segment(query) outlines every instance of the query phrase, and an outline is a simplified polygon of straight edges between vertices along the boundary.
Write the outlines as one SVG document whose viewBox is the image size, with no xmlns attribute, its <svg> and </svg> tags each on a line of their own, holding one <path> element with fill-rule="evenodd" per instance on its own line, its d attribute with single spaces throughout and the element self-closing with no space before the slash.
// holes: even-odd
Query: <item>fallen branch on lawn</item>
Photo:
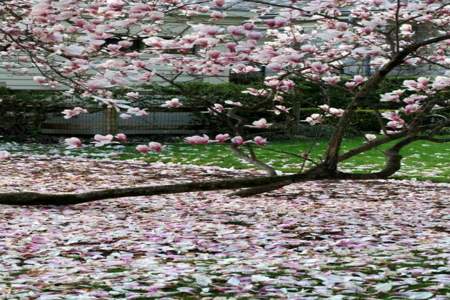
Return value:
<svg viewBox="0 0 450 300">
<path fill-rule="evenodd" d="M 166 194 L 219 190 L 235 189 L 259 187 L 280 182 L 284 185 L 307 180 L 318 180 L 319 176 L 313 172 L 309 172 L 302 174 L 277 176 L 231 179 L 201 182 L 192 182 L 168 185 L 135 187 L 110 189 L 87 192 L 75 193 L 63 193 L 59 194 L 30 192 L 20 192 L 0 193 L 0 204 L 15 205 L 68 205 L 84 203 L 100 200 L 126 197 L 147 196 Z"/>
<path fill-rule="evenodd" d="M 0 193 L 0 204 L 13 205 L 56 205 L 60 206 L 84 203 L 100 200 L 111 199 L 126 197 L 147 196 L 193 192 L 223 190 L 239 190 L 230 195 L 236 196 L 247 197 L 275 190 L 287 185 L 300 182 L 318 180 L 361 180 L 384 179 L 388 178 L 397 172 L 401 167 L 402 156 L 400 154 L 401 149 L 414 142 L 420 140 L 426 140 L 439 143 L 444 143 L 450 141 L 446 138 L 436 138 L 428 136 L 421 136 L 411 135 L 402 139 L 385 151 L 386 161 L 384 168 L 380 171 L 371 173 L 361 173 L 361 174 L 338 172 L 330 172 L 327 168 L 325 164 L 319 165 L 303 173 L 288 175 L 244 178 L 199 182 L 191 182 L 176 184 L 144 186 L 140 187 L 118 188 L 108 189 L 88 192 L 74 193 L 63 193 L 59 194 L 30 192 L 16 192 Z M 381 142 L 375 142 L 359 147 L 364 150 L 370 149 L 377 145 L 386 143 L 392 140 L 391 138 L 381 139 Z M 359 148 L 348 152 L 341 157 L 342 160 L 360 153 Z M 403 136 L 403 134 L 394 138 L 398 138 Z"/>
</svg>

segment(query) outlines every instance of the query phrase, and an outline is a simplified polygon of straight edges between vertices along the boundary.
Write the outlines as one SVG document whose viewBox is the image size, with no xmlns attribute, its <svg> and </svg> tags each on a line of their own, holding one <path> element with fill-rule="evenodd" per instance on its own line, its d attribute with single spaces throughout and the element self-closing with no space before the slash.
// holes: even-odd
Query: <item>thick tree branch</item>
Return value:
<svg viewBox="0 0 450 300">
<path fill-rule="evenodd" d="M 347 173 L 339 172 L 338 177 L 342 179 L 353 179 L 357 180 L 378 179 L 384 179 L 389 177 L 397 172 L 401 167 L 402 155 L 399 153 L 401 149 L 415 141 L 419 140 L 420 138 L 416 136 L 410 136 L 402 140 L 387 150 L 385 151 L 386 161 L 385 167 L 381 171 L 377 172 L 360 174 L 356 173 Z"/>
<path fill-rule="evenodd" d="M 406 136 L 407 132 L 402 132 L 400 133 L 386 136 L 378 138 L 372 141 L 366 143 L 356 148 L 350 150 L 346 152 L 339 156 L 338 160 L 339 162 L 347 160 L 359 154 L 363 153 L 372 149 L 395 140 Z"/>
<path fill-rule="evenodd" d="M 276 172 L 274 168 L 263 162 L 258 159 L 257 158 L 255 154 L 251 148 L 249 148 L 249 150 L 251 154 L 250 156 L 245 154 L 238 146 L 232 144 L 230 147 L 233 153 L 239 158 L 246 161 L 247 162 L 254 165 L 260 169 L 264 170 L 270 176 L 276 176 Z"/>
<path fill-rule="evenodd" d="M 395 16 L 395 50 L 397 54 L 400 50 L 400 12 L 402 4 L 401 5 L 401 0 L 397 0 L 397 4 Z"/>
<path fill-rule="evenodd" d="M 26 192 L 20 192 L 0 193 L 0 204 L 15 205 L 70 205 L 90 202 L 98 200 L 111 199 L 126 197 L 147 196 L 192 192 L 234 189 L 256 187 L 279 182 L 293 183 L 305 180 L 312 180 L 318 177 L 316 174 L 310 173 L 301 174 L 267 177 L 259 177 L 230 179 L 214 181 L 200 182 L 192 182 L 176 184 L 135 187 L 111 189 L 87 192 L 55 194 L 48 193 Z"/>
<path fill-rule="evenodd" d="M 267 185 L 250 188 L 243 189 L 230 194 L 230 196 L 247 197 L 249 197 L 260 194 L 273 191 L 283 187 L 290 184 L 290 182 L 288 181 L 282 181 L 273 184 L 269 184 Z"/>
</svg>

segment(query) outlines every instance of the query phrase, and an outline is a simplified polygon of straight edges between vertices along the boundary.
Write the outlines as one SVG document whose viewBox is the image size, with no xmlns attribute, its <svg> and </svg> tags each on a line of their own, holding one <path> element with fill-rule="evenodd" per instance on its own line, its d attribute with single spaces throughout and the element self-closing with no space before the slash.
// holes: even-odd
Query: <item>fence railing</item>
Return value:
<svg viewBox="0 0 450 300">
<path fill-rule="evenodd" d="M 79 116 L 69 119 L 64 119 L 61 114 L 55 113 L 49 114 L 47 120 L 42 124 L 41 131 L 43 134 L 74 135 L 90 135 L 98 133 L 103 133 L 101 134 L 122 132 L 130 135 L 161 134 L 190 134 L 198 131 L 202 129 L 202 123 L 196 116 L 194 111 L 162 111 L 156 107 L 154 110 L 148 109 L 148 115 L 126 119 L 122 119 L 115 110 L 111 109 L 85 114 L 80 114 Z"/>
</svg>

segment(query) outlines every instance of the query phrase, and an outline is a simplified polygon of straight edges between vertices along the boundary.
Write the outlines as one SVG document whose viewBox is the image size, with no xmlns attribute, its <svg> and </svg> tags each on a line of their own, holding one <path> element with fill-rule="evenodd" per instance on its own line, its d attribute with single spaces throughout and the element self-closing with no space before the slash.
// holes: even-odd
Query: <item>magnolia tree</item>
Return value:
<svg viewBox="0 0 450 300">
<path fill-rule="evenodd" d="M 189 92 L 179 81 L 180 77 L 216 76 L 229 72 L 245 74 L 257 71 L 263 66 L 272 74 L 264 79 L 264 88 L 250 88 L 242 91 L 255 97 L 254 103 L 244 105 L 232 99 L 219 103 L 207 103 L 211 116 L 221 118 L 229 124 L 229 130 L 211 138 L 205 135 L 185 138 L 190 144 L 228 143 L 237 155 L 267 171 L 268 175 L 206 182 L 184 183 L 174 185 L 133 187 L 72 194 L 0 193 L 0 202 L 8 204 L 70 204 L 117 197 L 225 189 L 234 189 L 236 194 L 242 196 L 268 191 L 294 182 L 329 179 L 368 179 L 387 178 L 400 169 L 402 157 L 399 150 L 415 141 L 422 140 L 437 142 L 448 141 L 442 133 L 450 125 L 445 116 L 449 108 L 449 102 L 445 95 L 450 90 L 450 0 L 315 0 L 267 1 L 109 0 L 84 1 L 62 0 L 57 1 L 43 0 L 26 1 L 4 0 L 0 3 L 0 54 L 2 67 L 8 70 L 27 72 L 32 67 L 41 73 L 34 80 L 46 87 L 65 90 L 66 95 L 72 95 L 116 109 L 122 118 L 138 117 L 148 113 L 132 103 L 140 97 L 135 88 L 162 81 L 178 88 L 188 96 Z M 319 112 L 303 120 L 312 126 L 333 120 L 334 131 L 321 161 L 313 162 L 308 169 L 296 174 L 278 175 L 272 167 L 259 160 L 253 148 L 266 145 L 267 139 L 254 131 L 270 127 L 272 121 L 266 117 L 248 120 L 240 115 L 241 111 L 270 106 L 267 112 L 274 116 L 288 115 L 292 112 L 283 99 L 295 88 L 297 79 L 318 84 L 325 95 Z M 402 88 L 377 96 L 374 108 L 381 102 L 392 102 L 395 109 L 378 113 L 382 131 L 380 135 L 366 135 L 366 142 L 346 153 L 339 150 L 356 109 L 368 101 L 368 95 L 389 76 L 411 68 L 418 70 L 432 69 L 432 75 L 404 81 Z M 386 143 L 391 146 L 385 151 L 386 165 L 381 171 L 366 174 L 341 172 L 338 167 L 341 162 Z M 328 90 L 339 88 L 351 95 L 351 101 L 344 107 L 330 107 Z M 186 22 L 186 27 L 170 39 L 162 37 L 172 23 L 167 20 Z M 123 141 L 127 137 L 120 135 L 95 136 L 95 144 L 100 146 L 116 140 Z M 223 25 L 231 10 L 242 15 L 242 24 Z M 159 142 L 137 146 L 139 152 L 160 151 L 164 148 Z M 86 108 L 78 107 L 63 112 L 67 119 L 87 112 Z M 371 74 L 352 67 L 352 74 L 345 73 L 349 65 L 367 65 L 372 69 Z M 175 110 L 184 104 L 178 98 L 166 102 L 164 106 Z M 77 137 L 65 140 L 72 149 L 84 146 Z M 115 97 L 117 89 L 127 89 L 126 98 Z M 314 26 L 313 31 L 302 28 L 306 21 Z M 307 152 L 298 157 L 306 161 L 311 160 Z M 249 9 L 232 10 L 242 4 Z"/>
</svg>

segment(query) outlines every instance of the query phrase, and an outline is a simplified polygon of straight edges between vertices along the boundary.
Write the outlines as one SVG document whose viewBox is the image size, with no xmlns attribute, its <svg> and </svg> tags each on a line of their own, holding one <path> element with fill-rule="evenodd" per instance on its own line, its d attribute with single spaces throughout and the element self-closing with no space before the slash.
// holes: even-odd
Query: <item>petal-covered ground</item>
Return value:
<svg viewBox="0 0 450 300">
<path fill-rule="evenodd" d="M 239 298 L 256 299 L 444 299 L 450 298 L 449 251 L 449 190 L 450 184 L 392 180 L 363 182 L 310 182 L 292 185 L 266 195 L 243 199 L 228 197 L 226 192 L 214 192 L 120 199 L 66 207 L 13 207 L 0 205 L 0 299 L 209 299 Z M 235 171 L 214 168 L 100 160 L 15 156 L 0 163 L 0 191 L 34 190 L 39 191 L 78 191 L 107 187 L 163 183 L 239 176 Z"/>
</svg>

